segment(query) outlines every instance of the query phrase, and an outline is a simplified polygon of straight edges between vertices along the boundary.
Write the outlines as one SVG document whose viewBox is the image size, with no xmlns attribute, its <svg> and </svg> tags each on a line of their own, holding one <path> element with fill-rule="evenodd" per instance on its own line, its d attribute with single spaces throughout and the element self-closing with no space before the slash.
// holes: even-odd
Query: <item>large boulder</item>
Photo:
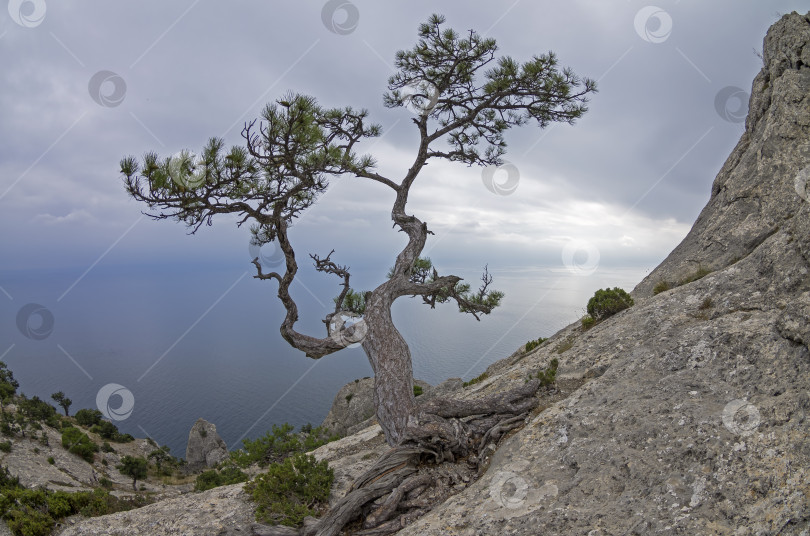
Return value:
<svg viewBox="0 0 810 536">
<path fill-rule="evenodd" d="M 191 472 L 201 471 L 214 466 L 229 457 L 227 446 L 223 439 L 218 435 L 215 425 L 200 418 L 195 423 L 189 432 L 189 436 L 186 453 L 187 468 Z"/>
</svg>

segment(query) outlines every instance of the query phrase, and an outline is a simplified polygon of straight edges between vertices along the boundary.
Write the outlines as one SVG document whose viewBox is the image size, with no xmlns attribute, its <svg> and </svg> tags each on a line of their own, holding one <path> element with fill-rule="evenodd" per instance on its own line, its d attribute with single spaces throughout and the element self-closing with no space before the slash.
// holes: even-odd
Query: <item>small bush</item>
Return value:
<svg viewBox="0 0 810 536">
<path fill-rule="evenodd" d="M 707 310 L 713 307 L 714 305 L 713 301 L 710 297 L 706 297 L 702 302 L 700 306 L 699 307 L 700 310 Z"/>
<path fill-rule="evenodd" d="M 594 325 L 596 321 L 595 320 L 592 316 L 588 315 L 585 315 L 581 320 L 582 325 L 585 330 L 589 329 Z"/>
<path fill-rule="evenodd" d="M 228 465 L 219 471 L 213 470 L 209 470 L 202 473 L 198 476 L 195 482 L 195 491 L 203 491 L 221 486 L 245 482 L 248 480 L 248 475 L 232 465 Z"/>
<path fill-rule="evenodd" d="M 313 456 L 299 453 L 281 462 L 270 465 L 267 472 L 256 477 L 256 479 L 245 486 L 245 490 L 250 494 L 257 505 L 256 516 L 257 521 L 272 524 L 280 524 L 288 526 L 300 526 L 306 516 L 317 516 L 327 504 L 331 486 L 335 475 L 326 461 L 318 462 Z"/>
<path fill-rule="evenodd" d="M 537 377 L 540 381 L 541 387 L 549 386 L 554 384 L 556 380 L 556 375 L 559 363 L 558 359 L 554 358 L 550 362 L 546 369 L 538 372 Z"/>
<path fill-rule="evenodd" d="M 89 427 L 100 424 L 102 421 L 103 414 L 99 410 L 81 409 L 75 413 L 74 418 L 78 424 L 85 427 Z"/>
<path fill-rule="evenodd" d="M 292 425 L 286 423 L 280 426 L 273 425 L 272 431 L 268 432 L 262 437 L 252 440 L 247 439 L 243 440 L 243 449 L 231 452 L 230 459 L 238 466 L 244 468 L 256 462 L 263 467 L 270 463 L 279 461 L 295 453 L 310 451 L 329 442 L 339 439 L 339 435 L 330 435 L 324 427 L 310 428 L 308 433 L 296 434 Z"/>
<path fill-rule="evenodd" d="M 414 385 L 413 388 L 413 392 L 415 397 L 423 394 L 423 389 L 422 387 L 418 385 Z"/>
<path fill-rule="evenodd" d="M 55 459 L 51 456 L 52 457 L 48 457 L 47 460 L 49 464 L 54 465 L 55 463 Z"/>
<path fill-rule="evenodd" d="M 346 403 L 349 404 L 354 395 L 353 393 L 349 393 L 345 398 L 346 399 Z"/>
<path fill-rule="evenodd" d="M 99 483 L 103 488 L 108 489 L 112 489 L 113 485 L 113 482 L 109 479 L 105 477 L 103 477 L 99 479 Z"/>
<path fill-rule="evenodd" d="M 466 382 L 463 382 L 463 387 L 467 387 L 481 382 L 488 378 L 488 374 L 485 372 L 480 375 Z"/>
<path fill-rule="evenodd" d="M 101 451 L 107 453 L 111 453 L 115 452 L 115 449 L 111 446 L 109 442 L 105 441 L 102 445 L 101 447 Z"/>
<path fill-rule="evenodd" d="M 528 341 L 525 346 L 525 352 L 528 352 L 538 347 L 547 340 L 549 339 L 541 337 L 535 340 Z"/>
<path fill-rule="evenodd" d="M 612 289 L 603 289 L 597 290 L 592 298 L 588 301 L 587 308 L 587 313 L 597 321 L 601 321 L 633 305 L 634 301 L 630 295 L 622 289 L 615 287 Z"/>
<path fill-rule="evenodd" d="M 671 289 L 672 288 L 669 282 L 662 280 L 661 279 L 653 288 L 653 295 L 656 295 L 660 293 Z"/>
<path fill-rule="evenodd" d="M 68 428 L 62 432 L 62 444 L 68 451 L 81 457 L 91 464 L 94 458 L 94 453 L 98 451 L 100 447 L 90 440 L 88 436 L 76 428 Z"/>
<path fill-rule="evenodd" d="M 5 452 L 7 453 L 11 451 L 12 447 L 12 445 L 10 441 L 3 441 L 5 442 L 0 442 L 0 451 Z"/>
<path fill-rule="evenodd" d="M 199 435 L 204 438 L 207 437 L 207 430 L 203 429 L 200 429 L 199 431 Z"/>
</svg>

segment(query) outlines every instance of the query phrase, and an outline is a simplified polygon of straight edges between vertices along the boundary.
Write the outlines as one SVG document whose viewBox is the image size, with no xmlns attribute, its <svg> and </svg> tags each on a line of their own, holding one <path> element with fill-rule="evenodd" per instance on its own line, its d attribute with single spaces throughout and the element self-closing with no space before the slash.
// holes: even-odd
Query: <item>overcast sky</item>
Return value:
<svg viewBox="0 0 810 536">
<path fill-rule="evenodd" d="M 382 172 L 401 178 L 410 164 L 417 139 L 408 109 L 384 109 L 382 100 L 396 51 L 414 46 L 418 25 L 434 12 L 446 14 L 448 26 L 463 32 L 472 29 L 497 40 L 500 53 L 522 61 L 553 49 L 562 65 L 599 82 L 588 113 L 573 126 L 558 125 L 541 132 L 533 123 L 507 133 L 509 168 L 487 173 L 463 165 L 431 163 L 415 183 L 408 208 L 434 230 L 426 250 L 444 273 L 452 269 L 473 278 L 486 262 L 499 275 L 520 274 L 541 266 L 553 270 L 623 267 L 651 270 L 685 235 L 708 198 L 713 179 L 743 131 L 751 80 L 760 69 L 762 40 L 768 27 L 783 13 L 808 10 L 807 1 L 659 1 L 656 7 L 637 1 L 374 2 L 366 0 L 228 2 L 203 0 L 119 2 L 99 1 L 10 0 L 0 14 L 0 296 L 4 334 L 23 344 L 13 324 L 21 305 L 35 301 L 51 308 L 72 301 L 72 321 L 82 323 L 81 311 L 93 309 L 94 294 L 81 292 L 104 274 L 135 269 L 167 284 L 160 291 L 172 299 L 172 281 L 189 272 L 218 296 L 232 281 L 205 280 L 205 272 L 226 265 L 249 271 L 248 232 L 224 217 L 191 238 L 180 224 L 142 218 L 139 205 L 126 197 L 118 170 L 121 157 L 154 150 L 165 156 L 186 149 L 199 151 L 210 136 L 223 136 L 229 144 L 239 144 L 242 125 L 259 114 L 264 104 L 291 90 L 312 95 L 326 106 L 366 107 L 384 135 L 358 148 L 375 156 Z M 318 203 L 297 222 L 292 235 L 300 258 L 336 249 L 334 260 L 357 268 L 360 288 L 380 283 L 404 239 L 390 227 L 391 192 L 375 183 L 345 176 L 336 180 Z M 210 292 L 202 293 L 200 310 L 213 302 Z M 503 191 L 516 178 L 517 188 Z"/>
<path fill-rule="evenodd" d="M 320 2 L 90 2 L 75 3 L 10 0 L 8 12 L 0 14 L 0 49 L 3 71 L 0 99 L 0 216 L 3 269 L 28 269 L 44 265 L 83 270 L 115 243 L 112 262 L 167 262 L 211 258 L 211 248 L 247 250 L 247 233 L 224 220 L 192 244 L 179 225 L 138 219 L 140 207 L 125 196 L 118 172 L 119 158 L 152 150 L 167 156 L 185 148 L 197 151 L 211 135 L 239 144 L 242 123 L 256 116 L 264 104 L 290 90 L 309 93 L 325 105 L 367 107 L 385 135 L 359 149 L 376 155 L 382 170 L 397 178 L 408 168 L 416 138 L 407 109 L 386 110 L 381 104 L 395 51 L 414 45 L 417 26 L 436 10 L 447 15 L 448 25 L 459 30 L 473 29 L 497 39 L 501 53 L 522 60 L 551 49 L 578 74 L 599 80 L 589 111 L 575 126 L 560 125 L 541 131 L 531 124 L 508 133 L 508 159 L 520 175 L 516 190 L 501 196 L 486 189 L 480 168 L 432 163 L 415 185 L 410 208 L 437 233 L 431 254 L 448 264 L 492 262 L 494 252 L 501 267 L 560 263 L 563 249 L 572 242 L 585 244 L 576 259 L 598 250 L 601 264 L 630 265 L 657 263 L 683 237 L 708 197 L 711 181 L 742 132 L 750 82 L 762 63 L 757 56 L 765 30 L 782 13 L 808 6 L 802 1 L 661 2 L 658 9 L 639 2 L 464 2 Z M 391 194 L 359 179 L 343 178 L 298 225 L 300 241 L 321 251 L 344 244 L 344 263 L 383 251 L 379 262 L 387 264 L 398 243 L 387 222 Z M 505 169 L 493 174 L 497 186 L 508 179 Z M 359 233 L 370 247 L 363 248 L 354 237 Z"/>
</svg>

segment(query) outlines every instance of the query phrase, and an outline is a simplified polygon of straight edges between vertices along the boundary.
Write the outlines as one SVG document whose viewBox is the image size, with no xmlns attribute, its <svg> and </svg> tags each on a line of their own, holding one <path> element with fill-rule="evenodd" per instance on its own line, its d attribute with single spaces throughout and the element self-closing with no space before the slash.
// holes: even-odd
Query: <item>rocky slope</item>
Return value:
<svg viewBox="0 0 810 536">
<path fill-rule="evenodd" d="M 718 534 L 810 534 L 810 350 L 810 204 L 796 193 L 796 176 L 810 164 L 810 15 L 790 14 L 773 25 L 765 40 L 763 68 L 754 83 L 745 133 L 714 182 L 711 199 L 684 242 L 635 289 L 636 305 L 587 331 L 572 324 L 528 356 L 516 356 L 491 368 L 490 379 L 477 389 L 483 393 L 502 388 L 559 356 L 562 373 L 586 378 L 588 370 L 604 372 L 563 401 L 538 414 L 524 429 L 502 444 L 484 478 L 401 532 L 408 535 L 471 534 Z M 701 267 L 715 270 L 706 277 L 653 296 L 652 288 L 662 280 L 678 283 Z"/>
<path fill-rule="evenodd" d="M 810 535 L 810 268 L 810 204 L 797 193 L 796 176 L 810 164 L 810 15 L 790 14 L 773 25 L 765 39 L 763 69 L 754 81 L 745 133 L 714 182 L 711 199 L 683 243 L 634 290 L 636 305 L 586 331 L 578 324 L 568 326 L 532 352 L 518 352 L 490 367 L 486 381 L 457 391 L 457 397 L 475 397 L 514 386 L 558 357 L 558 392 L 547 394 L 524 428 L 502 442 L 483 477 L 401 532 L 405 535 L 557 534 L 594 536 L 644 534 Z M 250 507 L 237 485 L 154 504 L 143 509 L 78 523 L 63 534 L 264 534 L 266 528 L 250 523 Z M 386 447 L 376 426 L 316 450 L 317 457 L 330 460 L 336 471 L 335 497 Z M 676 287 L 700 268 L 714 270 L 701 279 Z M 653 288 L 663 280 L 676 288 L 653 295 Z"/>
</svg>

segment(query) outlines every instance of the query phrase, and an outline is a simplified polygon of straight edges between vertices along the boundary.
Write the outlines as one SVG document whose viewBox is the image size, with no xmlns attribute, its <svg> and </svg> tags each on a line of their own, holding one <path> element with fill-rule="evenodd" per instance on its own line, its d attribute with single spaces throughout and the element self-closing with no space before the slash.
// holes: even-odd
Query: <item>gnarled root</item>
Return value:
<svg viewBox="0 0 810 536">
<path fill-rule="evenodd" d="M 467 485 L 474 479 L 487 449 L 492 449 L 505 434 L 523 424 L 528 413 L 537 403 L 536 393 L 539 388 L 539 380 L 533 380 L 514 390 L 471 400 L 434 399 L 416 407 L 409 421 L 404 440 L 396 447 L 389 450 L 365 473 L 356 480 L 351 490 L 323 517 L 315 523 L 301 530 L 301 536 L 335 536 L 349 523 L 358 518 L 364 518 L 363 527 L 354 534 L 366 536 L 380 536 L 396 532 L 422 515 L 454 493 L 453 486 Z M 440 465 L 446 462 L 454 463 L 465 458 L 467 462 L 463 471 L 454 471 Z M 469 477 L 464 471 L 473 473 Z"/>
</svg>

